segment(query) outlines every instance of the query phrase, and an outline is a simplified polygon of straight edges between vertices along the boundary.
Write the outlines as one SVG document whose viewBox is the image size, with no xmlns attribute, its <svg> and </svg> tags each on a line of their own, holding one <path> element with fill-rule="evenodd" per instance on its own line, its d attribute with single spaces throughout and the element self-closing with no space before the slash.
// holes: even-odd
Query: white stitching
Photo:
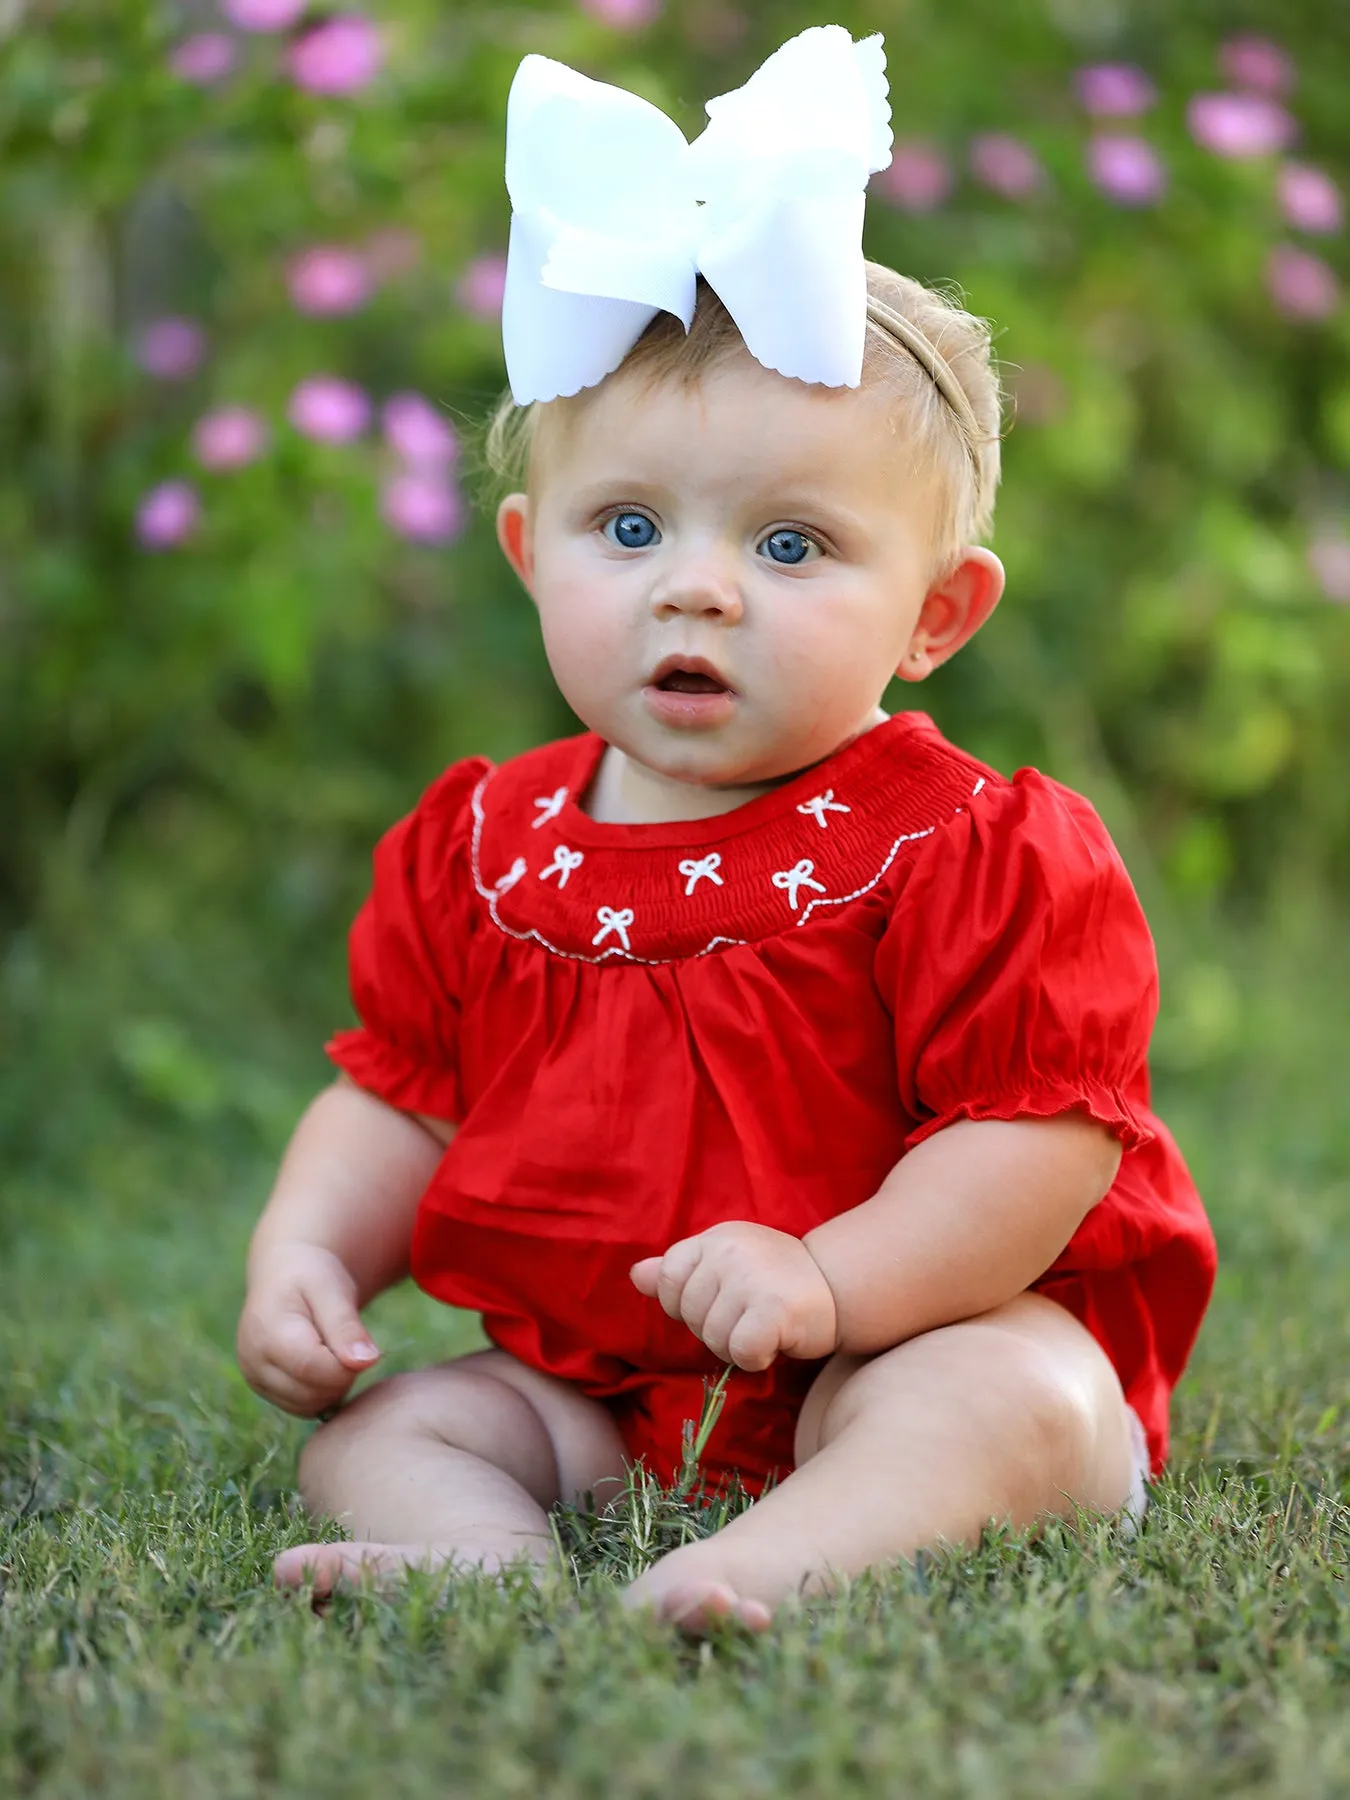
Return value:
<svg viewBox="0 0 1350 1800">
<path fill-rule="evenodd" d="M 516 857 L 508 873 L 502 876 L 496 885 L 495 892 L 500 895 L 506 892 L 527 873 L 528 866 L 524 857 Z"/>
<path fill-rule="evenodd" d="M 802 858 L 793 869 L 775 872 L 771 877 L 774 887 L 788 891 L 788 905 L 795 911 L 798 904 L 798 888 L 804 885 L 812 888 L 823 894 L 827 891 L 823 884 L 813 880 L 815 864 L 809 859 Z"/>
<path fill-rule="evenodd" d="M 821 795 L 816 796 L 804 803 L 799 804 L 796 809 L 799 813 L 810 814 L 815 817 L 818 825 L 824 830 L 827 826 L 827 821 L 824 815 L 827 811 L 846 812 L 853 811 L 848 805 L 834 802 L 834 791 L 831 787 Z"/>
<path fill-rule="evenodd" d="M 859 897 L 877 885 L 888 869 L 902 844 L 931 836 L 939 828 L 935 825 L 921 831 L 905 834 L 896 839 L 880 868 L 870 881 L 848 894 L 814 900 L 808 903 L 795 922 L 800 927 L 817 907 L 843 904 Z"/>
<path fill-rule="evenodd" d="M 617 911 L 607 906 L 601 906 L 597 911 L 596 916 L 602 928 L 590 941 L 597 946 L 612 929 L 619 933 L 624 950 L 629 951 L 630 947 L 626 928 L 634 922 L 634 913 L 632 908 L 627 908 Z"/>
<path fill-rule="evenodd" d="M 565 804 L 568 796 L 567 786 L 559 786 L 551 796 L 537 797 L 533 803 L 544 809 L 532 822 L 532 828 L 538 828 L 558 815 Z"/>
<path fill-rule="evenodd" d="M 503 934 L 522 942 L 534 941 L 554 955 L 597 965 L 613 957 L 639 965 L 655 967 L 705 956 L 721 946 L 746 947 L 751 941 L 717 934 L 701 949 L 686 956 L 651 958 L 635 956 L 612 945 L 595 958 L 557 946 L 533 928 L 523 931 L 511 927 L 503 921 L 497 909 L 498 890 L 484 886 L 479 863 L 482 831 L 485 821 L 481 797 L 496 770 L 490 770 L 479 782 L 470 800 L 475 820 L 471 841 L 471 868 L 476 890 L 486 902 L 493 922 Z M 809 903 L 795 921 L 797 927 L 802 926 L 817 907 L 844 904 L 861 897 L 880 882 L 903 844 L 933 835 L 939 827 L 935 824 L 921 831 L 903 834 L 895 840 L 883 862 L 871 880 L 847 894 L 816 899 Z"/>
<path fill-rule="evenodd" d="M 541 869 L 538 879 L 542 880 L 555 873 L 559 875 L 558 887 L 560 891 L 565 887 L 570 873 L 581 866 L 585 859 L 584 854 L 560 844 L 555 847 L 553 862 Z"/>
<path fill-rule="evenodd" d="M 721 865 L 721 854 L 715 851 L 698 860 L 692 858 L 681 860 L 678 865 L 679 873 L 688 877 L 684 895 L 688 897 L 693 893 L 698 879 L 704 877 L 711 879 L 717 886 L 724 886 L 723 879 L 716 871 Z"/>
<path fill-rule="evenodd" d="M 496 770 L 490 770 L 479 782 L 470 800 L 475 820 L 471 841 L 471 869 L 476 891 L 486 901 L 492 921 L 503 934 L 521 942 L 534 941 L 551 953 L 562 958 L 598 965 L 612 958 L 654 967 L 707 955 L 720 946 L 746 946 L 750 941 L 717 934 L 703 949 L 687 957 L 647 958 L 626 954 L 616 946 L 610 946 L 595 958 L 565 949 L 553 943 L 533 928 L 521 932 L 507 925 L 497 910 L 498 890 L 484 885 L 480 864 L 481 839 L 485 818 L 481 797 Z"/>
<path fill-rule="evenodd" d="M 973 788 L 971 798 L 977 796 L 986 784 L 986 778 L 982 776 Z"/>
</svg>

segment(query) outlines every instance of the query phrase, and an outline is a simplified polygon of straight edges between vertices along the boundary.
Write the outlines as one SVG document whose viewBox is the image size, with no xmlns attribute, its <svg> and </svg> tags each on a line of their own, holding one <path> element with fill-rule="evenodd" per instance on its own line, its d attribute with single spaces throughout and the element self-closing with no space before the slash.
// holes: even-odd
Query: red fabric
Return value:
<svg viewBox="0 0 1350 1800">
<path fill-rule="evenodd" d="M 1168 1397 L 1190 1353 L 1214 1281 L 1214 1240 L 1179 1151 L 1150 1109 L 1146 1053 L 1158 995 L 1152 943 L 1124 867 L 1089 804 L 1032 770 L 1006 780 L 947 743 L 923 714 L 900 714 L 747 806 L 708 820 L 629 826 L 600 823 L 578 809 L 605 747 L 592 733 L 540 747 L 495 768 L 481 757 L 452 766 L 376 850 L 374 889 L 351 932 L 352 986 L 362 1028 L 338 1034 L 328 1052 L 357 1082 L 394 1104 L 460 1125 L 422 1201 L 413 1240 L 414 1278 L 444 1302 L 481 1311 L 491 1339 L 531 1365 L 571 1380 L 612 1405 L 630 1453 L 668 1477 L 717 1360 L 628 1281 L 630 1263 L 723 1219 L 752 1219 L 798 1235 L 870 1197 L 905 1149 L 957 1118 L 1044 1116 L 1079 1107 L 1110 1127 L 1125 1150 L 1116 1182 L 1037 1286 L 1073 1311 L 1102 1342 L 1145 1426 L 1155 1471 L 1166 1457 Z M 715 1476 L 736 1469 L 752 1489 L 791 1466 L 795 1413 L 819 1366 L 782 1359 L 760 1376 L 737 1372 L 705 1463 Z"/>
</svg>

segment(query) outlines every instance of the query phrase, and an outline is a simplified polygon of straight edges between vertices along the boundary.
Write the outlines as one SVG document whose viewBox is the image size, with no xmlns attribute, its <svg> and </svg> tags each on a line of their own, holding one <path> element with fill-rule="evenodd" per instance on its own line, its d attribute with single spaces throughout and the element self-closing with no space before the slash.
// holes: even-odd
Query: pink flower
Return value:
<svg viewBox="0 0 1350 1800">
<path fill-rule="evenodd" d="M 234 66 L 236 59 L 236 44 L 227 34 L 216 32 L 204 32 L 185 38 L 170 52 L 169 65 L 174 74 L 197 85 L 208 86 L 224 78 Z"/>
<path fill-rule="evenodd" d="M 1205 93 L 1193 96 L 1187 110 L 1188 127 L 1194 140 L 1214 154 L 1232 159 L 1258 157 L 1284 149 L 1298 133 L 1295 121 L 1283 107 L 1265 96 L 1251 93 Z"/>
<path fill-rule="evenodd" d="M 1294 228 L 1311 233 L 1331 233 L 1340 229 L 1343 217 L 1342 196 L 1336 183 L 1322 171 L 1307 165 L 1287 162 L 1278 173 L 1277 194 L 1281 210 L 1287 223 Z"/>
<path fill-rule="evenodd" d="M 662 0 L 579 0 L 581 11 L 619 31 L 638 31 L 650 24 L 658 17 L 662 9 Z"/>
<path fill-rule="evenodd" d="M 421 245 L 414 233 L 399 227 L 387 227 L 372 232 L 363 243 L 360 254 L 373 281 L 380 282 L 399 276 L 415 266 L 421 256 Z"/>
<path fill-rule="evenodd" d="M 188 482 L 171 479 L 157 485 L 143 497 L 136 514 L 136 534 L 142 546 L 153 551 L 179 545 L 194 533 L 200 518 L 200 503 L 195 490 Z"/>
<path fill-rule="evenodd" d="M 373 80 L 383 61 L 383 48 L 377 26 L 359 14 L 334 15 L 307 32 L 288 48 L 287 65 L 295 84 L 312 93 L 327 95 L 349 95 L 364 89 Z"/>
<path fill-rule="evenodd" d="M 271 33 L 287 30 L 297 22 L 305 12 L 309 0 L 223 0 L 223 10 L 230 21 L 240 29 L 252 32 Z"/>
<path fill-rule="evenodd" d="M 453 426 L 425 397 L 415 391 L 391 395 L 383 407 L 383 430 L 386 443 L 404 461 L 428 474 L 454 462 L 459 455 L 459 442 Z"/>
<path fill-rule="evenodd" d="M 393 476 L 383 487 L 381 511 L 386 522 L 402 536 L 418 542 L 441 544 L 452 540 L 462 527 L 464 511 L 460 495 L 438 476 L 418 469 Z"/>
<path fill-rule="evenodd" d="M 318 245 L 301 252 L 288 264 L 287 281 L 291 300 L 298 311 L 313 315 L 334 315 L 350 313 L 360 308 L 370 294 L 371 280 L 367 266 L 359 254 L 339 246 Z"/>
<path fill-rule="evenodd" d="M 205 351 L 205 339 L 201 329 L 194 321 L 180 317 L 164 317 L 149 324 L 141 334 L 137 348 L 137 358 L 142 368 L 152 375 L 165 380 L 183 379 L 199 366 Z"/>
<path fill-rule="evenodd" d="M 239 405 L 226 405 L 202 415 L 193 429 L 193 450 L 199 464 L 207 470 L 222 471 L 245 466 L 261 456 L 268 440 L 267 424 L 255 410 Z"/>
<path fill-rule="evenodd" d="M 1284 50 L 1268 39 L 1251 35 L 1241 35 L 1228 40 L 1220 47 L 1219 60 L 1222 71 L 1237 87 L 1261 93 L 1278 95 L 1289 91 L 1294 84 L 1295 72 L 1292 60 Z"/>
<path fill-rule="evenodd" d="M 1320 258 L 1292 244 L 1280 244 L 1272 249 L 1266 262 L 1266 284 L 1274 305 L 1288 318 L 1298 320 L 1319 320 L 1329 317 L 1340 304 L 1341 291 L 1337 274 Z"/>
<path fill-rule="evenodd" d="M 340 378 L 327 375 L 317 375 L 304 380 L 292 392 L 288 405 L 288 418 L 295 429 L 311 439 L 327 443 L 345 443 L 359 436 L 368 425 L 371 409 L 369 399 L 361 388 Z"/>
<path fill-rule="evenodd" d="M 1040 187 L 1044 178 L 1042 166 L 1032 150 L 1015 137 L 1000 133 L 984 133 L 973 138 L 970 151 L 970 166 L 975 178 L 988 188 L 1008 199 L 1025 199 Z"/>
<path fill-rule="evenodd" d="M 488 320 L 497 318 L 501 312 L 506 276 L 506 258 L 497 252 L 477 257 L 466 267 L 456 287 L 457 300 L 464 309 L 476 317 Z"/>
<path fill-rule="evenodd" d="M 948 160 L 936 145 L 926 140 L 911 139 L 896 142 L 890 165 L 873 178 L 877 191 L 886 199 L 909 213 L 926 213 L 939 207 L 951 191 L 953 176 Z"/>
<path fill-rule="evenodd" d="M 1167 185 L 1166 169 L 1153 146 L 1143 139 L 1134 135 L 1105 133 L 1090 138 L 1088 146 L 1088 169 L 1091 180 L 1111 199 L 1122 206 L 1143 206 L 1161 199 Z"/>
<path fill-rule="evenodd" d="M 1314 540 L 1308 547 L 1307 558 L 1310 569 L 1327 598 L 1341 604 L 1350 604 L 1350 536 L 1327 533 Z"/>
<path fill-rule="evenodd" d="M 1083 67 L 1075 75 L 1075 86 L 1081 104 L 1090 115 L 1102 117 L 1127 117 L 1138 116 L 1153 106 L 1157 98 L 1155 86 L 1143 70 L 1131 64 L 1099 64 Z"/>
</svg>

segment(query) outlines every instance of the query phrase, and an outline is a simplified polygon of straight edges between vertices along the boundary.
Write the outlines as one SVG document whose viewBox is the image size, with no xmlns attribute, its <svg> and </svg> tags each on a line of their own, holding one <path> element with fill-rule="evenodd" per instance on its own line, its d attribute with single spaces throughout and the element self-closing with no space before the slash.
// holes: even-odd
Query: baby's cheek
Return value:
<svg viewBox="0 0 1350 1800">
<path fill-rule="evenodd" d="M 579 715 L 585 717 L 585 703 L 610 694 L 624 665 L 620 638 L 606 609 L 580 593 L 550 594 L 539 606 L 544 647 L 552 673 L 564 695 Z"/>
</svg>

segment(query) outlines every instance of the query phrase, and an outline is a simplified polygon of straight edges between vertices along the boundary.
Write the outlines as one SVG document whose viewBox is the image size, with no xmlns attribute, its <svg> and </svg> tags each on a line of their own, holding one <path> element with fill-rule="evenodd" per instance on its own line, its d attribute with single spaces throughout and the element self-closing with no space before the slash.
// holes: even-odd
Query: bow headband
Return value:
<svg viewBox="0 0 1350 1800">
<path fill-rule="evenodd" d="M 724 303 L 751 354 L 765 367 L 800 380 L 834 386 L 859 386 L 868 318 L 903 344 L 925 366 L 962 425 L 980 481 L 980 431 L 964 389 L 939 351 L 914 324 L 867 294 L 861 238 L 867 177 L 889 164 L 892 142 L 882 37 L 855 42 L 841 25 L 808 28 L 775 51 L 741 88 L 707 101 L 708 126 L 691 145 L 668 116 L 639 97 L 534 53 L 523 58 L 511 87 L 507 113 L 506 183 L 513 207 L 502 321 L 508 377 L 517 405 L 573 395 L 615 371 L 657 312 L 667 310 L 690 328 L 700 273 Z"/>
</svg>

